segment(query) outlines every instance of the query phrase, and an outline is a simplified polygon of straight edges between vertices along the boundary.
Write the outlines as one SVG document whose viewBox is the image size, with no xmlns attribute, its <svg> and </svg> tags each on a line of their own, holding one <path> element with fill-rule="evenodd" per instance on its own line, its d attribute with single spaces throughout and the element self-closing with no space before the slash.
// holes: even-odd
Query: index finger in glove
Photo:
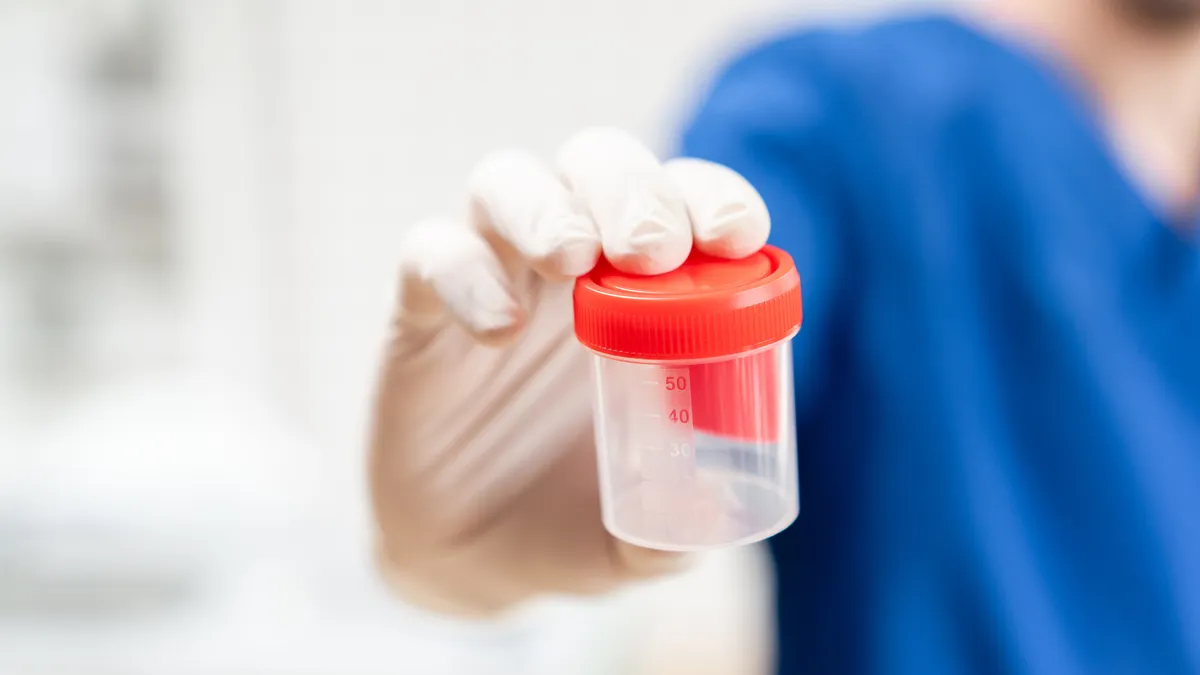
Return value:
<svg viewBox="0 0 1200 675">
<path fill-rule="evenodd" d="M 461 223 L 445 219 L 430 219 L 414 225 L 409 231 L 402 246 L 400 305 L 399 314 L 400 329 L 415 337 L 438 331 L 449 319 L 455 320 L 476 338 L 486 342 L 502 340 L 520 328 L 524 319 L 524 313 L 512 289 L 511 282 L 497 254 L 480 233 Z"/>
</svg>

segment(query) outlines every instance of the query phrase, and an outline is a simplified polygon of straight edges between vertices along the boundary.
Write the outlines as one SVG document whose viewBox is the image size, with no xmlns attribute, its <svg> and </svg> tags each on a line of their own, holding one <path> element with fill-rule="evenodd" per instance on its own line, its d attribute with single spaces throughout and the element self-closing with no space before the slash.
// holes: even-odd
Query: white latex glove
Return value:
<svg viewBox="0 0 1200 675">
<path fill-rule="evenodd" d="M 495 153 L 478 164 L 469 181 L 469 210 L 464 220 L 434 219 L 414 225 L 404 248 L 399 307 L 380 385 L 370 467 L 381 566 L 395 590 L 408 601 L 437 611 L 478 616 L 491 614 L 539 593 L 597 594 L 627 582 L 680 569 L 682 556 L 628 546 L 607 534 L 601 522 L 592 429 L 591 378 L 584 349 L 575 341 L 572 323 L 572 278 L 587 273 L 602 254 L 622 271 L 647 274 L 665 273 L 683 264 L 693 246 L 712 255 L 736 259 L 754 253 L 766 243 L 770 219 L 761 197 L 742 177 L 726 167 L 683 158 L 663 163 L 627 133 L 593 128 L 574 136 L 558 153 L 555 171 L 524 152 Z"/>
</svg>

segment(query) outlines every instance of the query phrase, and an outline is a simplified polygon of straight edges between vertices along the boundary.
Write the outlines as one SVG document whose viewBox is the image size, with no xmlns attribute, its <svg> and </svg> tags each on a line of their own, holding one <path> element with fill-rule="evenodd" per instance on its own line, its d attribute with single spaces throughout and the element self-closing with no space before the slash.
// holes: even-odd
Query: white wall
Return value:
<svg viewBox="0 0 1200 675">
<path fill-rule="evenodd" d="M 277 528 L 308 532 L 306 555 L 289 548 L 272 565 L 236 578 L 233 607 L 213 611 L 210 628 L 242 642 L 191 665 L 205 672 L 239 672 L 238 660 L 261 649 L 264 664 L 301 663 L 317 672 L 337 672 L 346 653 L 356 654 L 363 673 L 385 671 L 405 652 L 395 623 L 357 614 L 376 590 L 363 573 L 367 551 L 361 453 L 373 373 L 391 301 L 399 242 L 406 226 L 431 213 L 458 213 L 460 184 L 474 161 L 497 145 L 520 144 L 547 155 L 573 131 L 593 123 L 628 127 L 660 150 L 669 148 L 681 115 L 715 63 L 760 32 L 778 27 L 784 17 L 855 11 L 897 3 L 883 0 L 613 0 L 583 3 L 543 0 L 160 0 L 168 12 L 175 208 L 178 221 L 183 351 L 205 376 L 163 376 L 101 391 L 46 454 L 57 491 L 20 479 L 31 498 L 53 514 L 63 504 L 90 518 L 105 511 L 127 524 L 159 527 L 215 554 L 247 543 L 219 547 L 195 536 L 199 520 L 216 528 L 264 519 L 246 538 Z M 583 605 L 530 632 L 557 647 L 542 654 L 544 672 L 583 672 L 553 665 L 588 659 L 572 652 L 582 645 L 609 656 L 619 653 L 586 633 L 610 620 L 621 639 L 640 630 L 628 617 L 649 621 L 680 652 L 735 639 L 729 621 L 762 635 L 765 599 L 752 593 L 760 559 L 731 558 L 642 597 L 638 609 L 614 619 Z M 181 644 L 212 644 L 211 633 L 190 631 L 148 649 L 138 631 L 116 646 L 106 637 L 87 649 L 54 650 L 62 636 L 52 633 L 40 644 L 0 625 L 0 653 L 29 644 L 31 664 L 49 654 L 109 668 L 177 659 Z M 322 592 L 344 615 L 321 605 L 297 612 L 295 585 Z M 326 556 L 333 571 L 293 585 L 291 564 L 320 567 Z M 409 626 L 406 645 L 421 643 L 439 658 L 452 652 Z M 361 648 L 316 640 L 337 632 L 363 639 Z M 339 566 L 346 551 L 362 554 L 357 577 Z M 310 441 L 315 441 L 323 471 L 305 470 Z M 282 422 L 255 400 L 257 394 L 282 409 Z M 263 639 L 302 635 L 286 645 Z M 305 511 L 314 492 L 325 501 Z M 328 662 L 312 662 L 322 646 Z"/>
</svg>

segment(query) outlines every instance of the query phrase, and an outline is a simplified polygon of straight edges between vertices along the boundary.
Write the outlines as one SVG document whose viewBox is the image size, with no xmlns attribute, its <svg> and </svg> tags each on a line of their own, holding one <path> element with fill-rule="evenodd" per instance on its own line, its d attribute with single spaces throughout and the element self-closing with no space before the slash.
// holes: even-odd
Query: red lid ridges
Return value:
<svg viewBox="0 0 1200 675">
<path fill-rule="evenodd" d="M 789 338 L 802 324 L 801 282 L 792 259 L 780 249 L 767 245 L 761 251 L 741 260 L 723 260 L 696 252 L 678 269 L 659 276 L 641 276 L 622 273 L 602 259 L 590 273 L 577 281 L 574 292 L 575 332 L 581 343 L 594 351 L 619 358 L 643 360 L 694 360 L 736 355 Z"/>
</svg>

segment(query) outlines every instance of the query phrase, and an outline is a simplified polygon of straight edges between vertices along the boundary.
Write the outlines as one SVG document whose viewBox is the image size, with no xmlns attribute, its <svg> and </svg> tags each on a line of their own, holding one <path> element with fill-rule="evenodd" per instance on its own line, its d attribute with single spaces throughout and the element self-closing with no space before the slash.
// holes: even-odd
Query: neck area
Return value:
<svg viewBox="0 0 1200 675">
<path fill-rule="evenodd" d="M 987 0 L 979 9 L 986 24 L 1064 60 L 1081 76 L 1100 104 L 1102 122 L 1116 151 L 1140 189 L 1169 215 L 1195 214 L 1200 203 L 1200 21 L 1179 20 L 1170 25 L 1138 19 L 1134 12 L 1115 0 Z"/>
</svg>

